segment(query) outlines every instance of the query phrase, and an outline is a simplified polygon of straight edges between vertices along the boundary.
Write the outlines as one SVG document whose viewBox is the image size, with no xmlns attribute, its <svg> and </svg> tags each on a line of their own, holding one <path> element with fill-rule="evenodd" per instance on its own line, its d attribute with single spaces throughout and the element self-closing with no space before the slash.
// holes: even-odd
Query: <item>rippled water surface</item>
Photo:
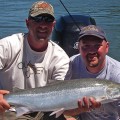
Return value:
<svg viewBox="0 0 120 120">
<path fill-rule="evenodd" d="M 104 29 L 107 35 L 107 37 L 110 43 L 110 48 L 109 55 L 116 59 L 120 61 L 120 18 L 120 0 L 77 0 L 62 0 L 62 1 L 70 13 L 73 14 L 73 13 L 78 14 L 89 15 L 93 17 L 96 21 L 96 23 Z M 0 38 L 10 35 L 14 33 L 21 32 L 27 32 L 25 21 L 26 17 L 27 19 L 29 9 L 33 2 L 37 1 L 35 0 L 0 0 Z M 68 14 L 62 5 L 59 0 L 46 0 L 48 1 L 53 5 L 55 9 L 55 13 L 56 19 L 60 17 L 59 16 L 66 14 Z"/>
</svg>

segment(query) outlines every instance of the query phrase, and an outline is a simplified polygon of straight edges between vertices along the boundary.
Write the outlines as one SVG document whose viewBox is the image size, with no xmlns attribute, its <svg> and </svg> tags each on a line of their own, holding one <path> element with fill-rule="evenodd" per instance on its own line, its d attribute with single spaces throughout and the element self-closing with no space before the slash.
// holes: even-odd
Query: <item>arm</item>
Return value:
<svg viewBox="0 0 120 120">
<path fill-rule="evenodd" d="M 10 106 L 7 102 L 3 97 L 4 94 L 8 94 L 10 92 L 6 90 L 0 90 L 0 110 L 1 114 L 2 112 L 6 112 L 4 111 L 10 109 Z"/>
</svg>

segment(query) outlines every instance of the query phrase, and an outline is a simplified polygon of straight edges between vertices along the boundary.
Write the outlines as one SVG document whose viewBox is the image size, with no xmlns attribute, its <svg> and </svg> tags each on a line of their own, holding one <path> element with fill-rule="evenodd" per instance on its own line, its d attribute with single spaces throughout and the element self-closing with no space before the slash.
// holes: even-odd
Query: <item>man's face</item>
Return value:
<svg viewBox="0 0 120 120">
<path fill-rule="evenodd" d="M 38 19 L 39 20 L 35 19 L 36 20 L 32 19 L 28 19 L 26 22 L 27 26 L 29 30 L 29 32 L 32 37 L 33 38 L 38 41 L 41 40 L 48 40 L 49 37 L 53 29 L 55 22 L 56 21 L 48 22 L 44 20 L 46 20 L 46 16 L 43 16 L 42 20 L 41 21 Z"/>
<path fill-rule="evenodd" d="M 100 66 L 104 63 L 106 54 L 108 53 L 109 45 L 109 43 L 107 41 L 103 40 L 100 39 L 100 38 L 93 36 L 86 36 L 84 37 L 80 40 L 79 47 L 80 52 L 83 59 L 87 67 L 96 67 Z"/>
</svg>

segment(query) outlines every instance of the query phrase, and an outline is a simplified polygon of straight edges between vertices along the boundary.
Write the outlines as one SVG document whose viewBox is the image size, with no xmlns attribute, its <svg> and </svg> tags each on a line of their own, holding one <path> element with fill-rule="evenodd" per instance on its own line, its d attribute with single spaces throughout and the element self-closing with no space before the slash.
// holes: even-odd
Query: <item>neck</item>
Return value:
<svg viewBox="0 0 120 120">
<path fill-rule="evenodd" d="M 103 63 L 98 65 L 99 66 L 93 66 L 95 67 L 88 66 L 86 67 L 89 72 L 95 74 L 100 72 L 105 66 L 105 60 Z"/>
<path fill-rule="evenodd" d="M 28 35 L 27 39 L 30 46 L 32 50 L 36 51 L 37 52 L 42 52 L 46 50 L 48 46 L 48 40 L 37 40 L 31 39 Z"/>
</svg>

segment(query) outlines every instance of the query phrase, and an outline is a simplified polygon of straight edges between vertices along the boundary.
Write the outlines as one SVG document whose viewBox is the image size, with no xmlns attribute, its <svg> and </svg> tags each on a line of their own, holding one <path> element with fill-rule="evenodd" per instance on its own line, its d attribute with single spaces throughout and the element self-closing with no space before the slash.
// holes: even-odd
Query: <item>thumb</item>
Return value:
<svg viewBox="0 0 120 120">
<path fill-rule="evenodd" d="M 9 91 L 5 90 L 0 90 L 0 94 L 4 94 L 2 95 L 10 93 Z"/>
</svg>

